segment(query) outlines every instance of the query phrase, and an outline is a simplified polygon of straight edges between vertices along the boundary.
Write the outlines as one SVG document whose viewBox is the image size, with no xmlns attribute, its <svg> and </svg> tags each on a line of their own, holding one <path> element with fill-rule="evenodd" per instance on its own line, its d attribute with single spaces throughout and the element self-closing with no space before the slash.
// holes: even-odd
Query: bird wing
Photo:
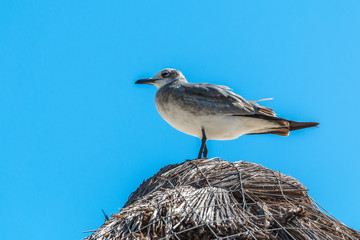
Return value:
<svg viewBox="0 0 360 240">
<path fill-rule="evenodd" d="M 225 114 L 231 115 L 242 116 L 260 115 L 267 116 L 276 117 L 276 115 L 272 109 L 262 106 L 256 103 L 256 101 L 247 101 L 239 95 L 231 91 L 231 89 L 226 86 L 203 83 L 197 84 L 190 83 L 186 83 L 181 85 L 182 86 L 177 89 L 183 93 L 181 99 L 186 104 L 192 105 L 192 109 L 196 104 L 199 111 L 215 112 L 221 112 Z"/>
</svg>

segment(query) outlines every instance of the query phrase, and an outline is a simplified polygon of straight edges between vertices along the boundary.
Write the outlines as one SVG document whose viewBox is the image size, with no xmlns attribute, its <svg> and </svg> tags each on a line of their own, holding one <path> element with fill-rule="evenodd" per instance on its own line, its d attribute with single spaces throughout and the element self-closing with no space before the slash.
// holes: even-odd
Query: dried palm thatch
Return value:
<svg viewBox="0 0 360 240">
<path fill-rule="evenodd" d="M 147 180 L 130 196 L 128 201 L 118 214 L 115 214 L 94 233 L 86 239 L 90 240 L 99 239 L 103 240 L 114 239 L 285 239 L 360 239 L 360 233 L 346 226 L 334 218 L 324 213 L 307 193 L 307 189 L 297 180 L 293 178 L 268 169 L 260 165 L 242 161 L 233 163 L 217 159 L 199 159 L 188 161 L 178 165 L 170 165 L 163 168 L 155 175 Z"/>
</svg>

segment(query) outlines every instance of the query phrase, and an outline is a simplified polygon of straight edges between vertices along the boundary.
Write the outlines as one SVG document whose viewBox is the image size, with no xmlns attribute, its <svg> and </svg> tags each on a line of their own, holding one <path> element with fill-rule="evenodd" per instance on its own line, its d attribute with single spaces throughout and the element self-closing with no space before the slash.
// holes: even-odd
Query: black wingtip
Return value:
<svg viewBox="0 0 360 240">
<path fill-rule="evenodd" d="M 301 122 L 289 121 L 290 125 L 290 131 L 302 129 L 312 127 L 318 127 L 319 123 L 317 122 Z"/>
</svg>

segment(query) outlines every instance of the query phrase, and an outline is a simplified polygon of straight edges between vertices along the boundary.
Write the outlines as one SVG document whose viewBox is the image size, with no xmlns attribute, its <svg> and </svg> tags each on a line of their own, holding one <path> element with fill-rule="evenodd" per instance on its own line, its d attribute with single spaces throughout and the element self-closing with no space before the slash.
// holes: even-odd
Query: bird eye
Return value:
<svg viewBox="0 0 360 240">
<path fill-rule="evenodd" d="M 161 74 L 163 78 L 164 78 L 168 77 L 170 73 L 167 71 L 163 71 L 165 72 L 161 72 L 163 73 Z"/>
</svg>

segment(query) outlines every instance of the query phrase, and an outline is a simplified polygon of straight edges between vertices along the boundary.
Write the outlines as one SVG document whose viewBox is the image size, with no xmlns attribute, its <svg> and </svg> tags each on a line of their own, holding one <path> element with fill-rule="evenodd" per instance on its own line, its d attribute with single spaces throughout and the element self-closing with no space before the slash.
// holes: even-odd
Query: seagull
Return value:
<svg viewBox="0 0 360 240">
<path fill-rule="evenodd" d="M 208 150 L 205 142 L 210 139 L 215 140 L 230 140 L 235 139 L 243 135 L 266 134 L 273 134 L 283 136 L 288 136 L 290 131 L 317 126 L 320 123 L 314 122 L 297 122 L 277 117 L 273 110 L 267 107 L 261 106 L 257 102 L 271 99 L 265 99 L 254 101 L 247 101 L 242 97 L 232 91 L 227 86 L 204 83 L 189 83 L 181 72 L 175 69 L 167 68 L 162 70 L 153 77 L 150 78 L 137 80 L 134 84 L 147 84 L 156 86 L 158 89 L 155 96 L 155 104 L 157 110 L 164 120 L 176 129 L 189 135 L 197 137 L 201 139 L 201 145 L 198 156 L 198 159 L 207 157 Z"/>
</svg>

